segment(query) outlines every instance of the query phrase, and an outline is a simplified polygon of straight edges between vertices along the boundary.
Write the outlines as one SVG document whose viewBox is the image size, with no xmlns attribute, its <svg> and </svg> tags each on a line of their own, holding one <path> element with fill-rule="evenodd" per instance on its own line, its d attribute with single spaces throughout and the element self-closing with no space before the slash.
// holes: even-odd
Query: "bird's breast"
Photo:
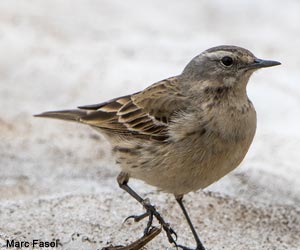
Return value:
<svg viewBox="0 0 300 250">
<path fill-rule="evenodd" d="M 166 142 L 153 142 L 149 141 L 145 142 L 141 141 L 138 148 L 135 143 L 129 142 L 129 145 L 123 145 L 122 148 L 116 148 L 122 169 L 132 177 L 140 179 L 167 192 L 175 194 L 184 194 L 197 189 L 206 187 L 219 179 L 238 166 L 243 159 L 247 152 L 254 136 L 256 125 L 256 115 L 253 107 L 244 110 L 235 108 L 229 106 L 221 112 L 212 108 L 209 112 L 198 116 L 193 113 L 188 113 L 178 116 L 177 120 L 170 125 L 169 135 L 170 139 Z"/>
</svg>

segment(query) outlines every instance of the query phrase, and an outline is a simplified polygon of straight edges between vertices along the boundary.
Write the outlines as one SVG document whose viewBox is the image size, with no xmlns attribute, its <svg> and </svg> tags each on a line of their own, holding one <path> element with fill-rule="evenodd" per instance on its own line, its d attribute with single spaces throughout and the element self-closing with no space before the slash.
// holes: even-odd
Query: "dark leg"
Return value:
<svg viewBox="0 0 300 250">
<path fill-rule="evenodd" d="M 183 195 L 181 196 L 175 196 L 176 200 L 178 203 L 183 212 L 184 215 L 188 223 L 193 235 L 196 242 L 196 249 L 194 250 L 205 250 L 205 249 L 199 238 L 195 229 L 193 225 L 185 208 L 183 204 Z M 177 246 L 183 249 L 187 249 L 188 250 L 189 248 L 179 245 Z"/>
<path fill-rule="evenodd" d="M 119 186 L 129 194 L 141 204 L 142 204 L 145 209 L 146 209 L 146 213 L 139 216 L 131 216 L 127 218 L 133 218 L 137 221 L 138 221 L 142 218 L 149 216 L 149 220 L 146 228 L 144 232 L 144 235 L 148 233 L 152 226 L 153 216 L 157 219 L 166 233 L 168 238 L 169 242 L 174 244 L 177 245 L 175 240 L 172 235 L 174 234 L 177 240 L 177 236 L 173 229 L 171 228 L 170 227 L 168 223 L 166 223 L 159 213 L 157 211 L 154 206 L 149 203 L 150 202 L 142 198 L 132 189 L 128 186 L 128 181 L 129 179 L 127 174 L 121 172 L 117 179 Z"/>
</svg>

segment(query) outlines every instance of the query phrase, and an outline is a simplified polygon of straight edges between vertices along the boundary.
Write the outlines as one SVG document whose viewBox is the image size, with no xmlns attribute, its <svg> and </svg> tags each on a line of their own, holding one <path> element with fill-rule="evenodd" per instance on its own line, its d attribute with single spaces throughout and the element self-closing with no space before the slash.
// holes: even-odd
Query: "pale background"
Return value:
<svg viewBox="0 0 300 250">
<path fill-rule="evenodd" d="M 114 97 L 138 91 L 154 82 L 180 73 L 190 59 L 209 47 L 224 44 L 233 44 L 247 48 L 259 57 L 281 61 L 283 66 L 262 70 L 253 76 L 248 87 L 249 96 L 258 111 L 258 130 L 250 151 L 240 167 L 204 192 L 200 191 L 186 196 L 186 203 L 196 227 L 208 250 L 231 249 L 300 249 L 300 203 L 300 51 L 300 1 L 263 0 L 241 1 L 190 1 L 86 0 L 33 0 L 29 1 L 1 0 L 0 5 L 0 221 L 0 246 L 7 239 L 27 240 L 36 239 L 48 240 L 59 238 L 63 245 L 60 249 L 100 249 L 110 243 L 125 244 L 139 237 L 145 224 L 122 224 L 123 219 L 129 215 L 143 212 L 140 206 L 119 188 L 115 180 L 118 171 L 109 152 L 109 144 L 99 135 L 85 126 L 57 121 L 33 118 L 32 114 L 48 110 L 71 108 L 81 105 L 98 103 Z M 190 232 L 171 195 L 160 193 L 141 182 L 133 180 L 131 184 L 144 196 L 148 196 L 179 234 L 178 242 L 191 246 L 195 245 Z M 147 249 L 172 249 L 163 233 L 148 245 Z"/>
</svg>

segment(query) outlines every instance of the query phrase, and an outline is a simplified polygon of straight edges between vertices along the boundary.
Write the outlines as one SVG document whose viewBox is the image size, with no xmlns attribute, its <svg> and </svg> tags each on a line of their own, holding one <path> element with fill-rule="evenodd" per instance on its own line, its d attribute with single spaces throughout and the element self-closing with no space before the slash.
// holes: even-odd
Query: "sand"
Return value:
<svg viewBox="0 0 300 250">
<path fill-rule="evenodd" d="M 119 171 L 110 154 L 110 146 L 101 135 L 83 125 L 33 118 L 32 114 L 48 110 L 71 108 L 81 105 L 101 102 L 119 95 L 135 92 L 157 81 L 179 73 L 190 59 L 207 48 L 222 44 L 235 44 L 249 49 L 259 57 L 281 61 L 283 66 L 262 70 L 253 76 L 248 87 L 249 96 L 258 111 L 258 130 L 254 141 L 247 156 L 239 168 L 208 188 L 185 196 L 186 206 L 207 250 L 232 249 L 238 250 L 251 249 L 300 249 L 300 167 L 300 107 L 300 60 L 298 48 L 300 43 L 300 1 L 291 1 L 195 1 L 152 1 L 66 0 L 22 1 L 12 0 L 0 2 L 0 215 L 0 249 L 7 249 L 6 240 L 30 241 L 34 239 L 44 241 L 59 239 L 59 247 L 50 249 L 98 249 L 111 244 L 127 244 L 141 236 L 146 223 L 123 222 L 127 216 L 142 213 L 144 209 L 118 187 L 115 179 Z M 194 247 L 194 241 L 187 225 L 172 195 L 159 192 L 140 181 L 133 180 L 129 183 L 144 197 L 148 197 L 178 234 L 178 243 Z M 168 243 L 166 236 L 162 233 L 147 245 L 147 249 L 177 249 Z"/>
</svg>

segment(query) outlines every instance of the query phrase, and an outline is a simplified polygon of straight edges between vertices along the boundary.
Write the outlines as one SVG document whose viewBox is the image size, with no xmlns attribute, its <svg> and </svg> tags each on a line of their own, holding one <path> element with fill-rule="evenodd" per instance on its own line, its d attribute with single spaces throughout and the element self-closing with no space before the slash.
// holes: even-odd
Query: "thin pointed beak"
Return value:
<svg viewBox="0 0 300 250">
<path fill-rule="evenodd" d="M 252 63 L 247 66 L 251 69 L 257 69 L 261 68 L 270 67 L 274 66 L 281 65 L 281 63 L 277 61 L 267 60 L 260 59 L 256 58 L 253 63 Z"/>
</svg>

